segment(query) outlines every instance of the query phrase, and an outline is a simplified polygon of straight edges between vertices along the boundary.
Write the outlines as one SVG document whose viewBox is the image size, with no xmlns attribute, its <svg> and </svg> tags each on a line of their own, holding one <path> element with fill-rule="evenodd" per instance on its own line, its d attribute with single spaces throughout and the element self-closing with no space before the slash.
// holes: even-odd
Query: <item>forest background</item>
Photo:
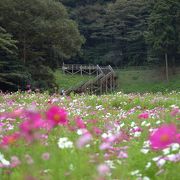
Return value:
<svg viewBox="0 0 180 180">
<path fill-rule="evenodd" d="M 138 66 L 155 67 L 161 69 L 167 65 L 174 75 L 178 72 L 176 67 L 180 64 L 180 0 L 84 0 L 0 0 L 0 89 L 4 91 L 15 91 L 19 89 L 25 90 L 29 84 L 32 89 L 49 90 L 53 91 L 57 87 L 54 75 L 55 70 L 61 66 L 63 62 L 68 63 L 111 65 L 117 68 L 123 68 L 131 66 Z"/>
</svg>

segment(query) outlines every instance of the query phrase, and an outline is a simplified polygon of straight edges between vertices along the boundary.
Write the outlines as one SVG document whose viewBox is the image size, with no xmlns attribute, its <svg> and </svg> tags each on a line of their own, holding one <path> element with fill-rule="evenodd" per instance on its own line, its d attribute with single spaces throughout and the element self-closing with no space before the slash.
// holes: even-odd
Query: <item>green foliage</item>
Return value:
<svg viewBox="0 0 180 180">
<path fill-rule="evenodd" d="M 27 80 L 30 79 L 30 75 L 27 73 L 26 69 L 22 66 L 21 62 L 17 59 L 16 54 L 17 47 L 16 44 L 18 42 L 12 39 L 12 35 L 6 32 L 5 29 L 4 29 L 0 27 L 0 86 L 1 90 L 5 91 L 8 90 L 15 91 L 19 89 L 19 88 L 24 89 L 27 83 Z"/>
<path fill-rule="evenodd" d="M 77 0 L 79 1 L 69 0 L 67 1 L 61 0 L 62 3 L 66 5 L 70 9 L 71 17 L 77 21 L 81 32 L 86 37 L 86 43 L 82 50 L 81 55 L 72 60 L 78 62 L 86 62 L 102 64 L 111 64 L 115 66 L 139 65 L 160 64 L 162 65 L 159 54 L 160 52 L 157 46 L 163 43 L 169 45 L 171 53 L 169 56 L 173 59 L 174 65 L 178 63 L 180 46 L 179 45 L 179 33 L 180 29 L 179 25 L 180 17 L 179 9 L 180 3 L 178 0 L 159 1 L 143 0 L 117 0 L 115 1 L 111 0 L 107 1 L 103 0 L 85 1 Z M 154 39 L 151 31 L 157 32 L 155 35 L 160 39 L 153 45 L 150 41 Z M 153 15 L 158 12 L 159 19 L 156 24 L 152 22 L 157 18 Z M 177 39 L 176 44 L 173 45 L 174 39 Z M 166 50 L 163 45 L 161 50 Z M 168 37 L 167 41 L 162 39 Z M 168 33 L 163 32 L 164 28 L 166 32 Z M 152 26 L 156 29 L 154 31 Z M 157 54 L 153 51 L 159 52 Z M 174 57 L 172 57 L 173 53 Z"/>
<path fill-rule="evenodd" d="M 65 7 L 61 3 L 54 0 L 0 0 L 0 23 L 8 32 L 12 34 L 15 40 L 11 40 L 11 35 L 6 33 L 4 29 L 0 28 L 0 48 L 8 53 L 12 54 L 14 53 L 13 49 L 18 49 L 17 54 L 18 59 L 20 59 L 33 78 L 31 84 L 36 86 L 37 88 L 46 89 L 52 89 L 55 85 L 53 76 L 49 68 L 56 68 L 64 60 L 76 55 L 80 50 L 81 46 L 84 42 L 84 38 L 80 34 L 76 22 L 70 19 L 67 12 Z M 8 59 L 8 64 L 11 65 L 11 58 Z M 2 67 L 5 71 L 5 66 L 1 66 Z M 1 53 L 0 56 L 4 56 Z"/>
<path fill-rule="evenodd" d="M 80 29 L 86 39 L 86 44 L 83 49 L 81 59 L 87 62 L 105 64 L 110 64 L 118 66 L 120 65 L 123 66 L 129 64 L 136 65 L 143 64 L 147 64 L 147 46 L 145 42 L 144 36 L 144 32 L 147 27 L 147 23 L 146 20 L 150 12 L 149 12 L 152 5 L 150 1 L 146 2 L 143 0 L 134 1 L 122 0 L 116 1 L 96 1 L 90 2 L 85 5 L 81 4 L 76 4 L 77 6 L 71 11 L 72 17 L 76 19 L 79 24 Z"/>
<path fill-rule="evenodd" d="M 45 66 L 39 62 L 34 65 L 32 63 L 29 67 L 29 70 L 32 75 L 32 77 L 33 81 L 31 82 L 30 82 L 32 90 L 34 90 L 38 89 L 42 91 L 46 91 L 48 90 L 50 92 L 54 92 L 57 86 L 57 85 L 55 81 L 54 75 L 51 69 L 47 66 Z"/>
<path fill-rule="evenodd" d="M 0 26 L 0 51 L 4 51 L 4 52 L 9 54 L 13 54 L 16 52 L 14 51 L 18 49 L 17 48 L 16 43 L 18 42 L 12 39 L 12 35 L 6 32 L 6 30 Z"/>
<path fill-rule="evenodd" d="M 55 85 L 55 81 L 51 72 L 50 68 L 54 70 L 61 65 L 63 61 L 69 61 L 69 63 L 90 63 L 106 65 L 110 64 L 114 66 L 126 66 L 133 65 L 137 66 L 142 65 L 163 64 L 161 59 L 164 59 L 164 54 L 167 54 L 172 66 L 176 66 L 180 57 L 180 10 L 180 0 L 161 0 L 157 1 L 145 0 L 56 0 L 1 0 L 0 3 L 0 59 L 0 68 L 5 71 L 4 62 L 10 65 L 14 61 L 16 65 L 16 60 L 12 61 L 12 59 L 18 59 L 24 64 L 24 68 L 28 70 L 32 77 L 31 84 L 38 88 L 45 89 L 53 89 Z M 137 80 L 136 75 L 132 79 Z M 42 69 L 41 73 L 38 68 Z M 4 53 L 9 56 L 4 56 Z"/>
<path fill-rule="evenodd" d="M 177 56 L 178 52 L 178 48 L 180 44 L 179 25 L 180 16 L 179 14 L 180 4 L 179 0 L 166 0 L 168 1 L 159 0 L 158 2 L 157 0 L 152 11 L 149 18 L 148 25 L 148 31 L 145 33 L 146 39 L 149 44 L 154 52 L 161 58 L 163 54 L 167 53 L 170 56 Z"/>
<path fill-rule="evenodd" d="M 56 54 L 61 55 L 61 57 L 65 57 L 68 58 L 76 54 L 79 50 L 83 42 L 83 38 L 80 35 L 78 31 L 77 26 L 74 21 L 70 20 L 66 10 L 62 4 L 58 2 L 51 0 L 31 0 L 33 1 L 25 0 L 2 0 L 0 3 L 0 16 L 2 17 L 0 20 L 1 23 L 10 33 L 11 31 L 14 36 L 19 42 L 20 57 L 24 60 L 24 64 L 27 60 L 29 61 L 39 56 L 44 58 L 48 61 L 47 59 L 52 56 L 53 50 L 56 49 Z M 50 61 L 54 60 L 52 57 Z M 50 64 L 52 63 L 46 62 Z"/>
</svg>

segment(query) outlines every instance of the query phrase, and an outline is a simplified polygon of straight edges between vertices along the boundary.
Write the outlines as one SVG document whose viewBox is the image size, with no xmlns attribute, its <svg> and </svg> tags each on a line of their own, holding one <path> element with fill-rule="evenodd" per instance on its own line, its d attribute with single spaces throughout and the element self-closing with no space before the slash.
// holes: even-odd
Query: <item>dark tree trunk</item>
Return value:
<svg viewBox="0 0 180 180">
<path fill-rule="evenodd" d="M 24 35 L 23 42 L 23 62 L 25 66 L 26 60 L 26 39 Z"/>
<path fill-rule="evenodd" d="M 175 61 L 175 57 L 173 55 L 172 62 L 172 74 L 175 75 L 176 74 Z"/>
<path fill-rule="evenodd" d="M 165 53 L 165 57 L 166 71 L 166 79 L 168 83 L 169 81 L 169 77 L 168 64 L 168 60 L 167 53 Z"/>
</svg>

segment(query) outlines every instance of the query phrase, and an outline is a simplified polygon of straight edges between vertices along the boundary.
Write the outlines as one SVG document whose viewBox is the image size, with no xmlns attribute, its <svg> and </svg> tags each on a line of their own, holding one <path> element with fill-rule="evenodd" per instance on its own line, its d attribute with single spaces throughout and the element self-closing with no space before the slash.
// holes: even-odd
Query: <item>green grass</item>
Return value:
<svg viewBox="0 0 180 180">
<path fill-rule="evenodd" d="M 82 83 L 87 81 L 93 78 L 93 76 L 84 75 L 82 76 L 78 74 L 76 75 L 67 74 L 63 74 L 62 71 L 58 70 L 56 70 L 54 74 L 55 76 L 56 82 L 58 85 L 60 90 L 61 89 L 67 89 Z"/>
<path fill-rule="evenodd" d="M 117 72 L 119 79 L 119 85 L 118 90 L 122 91 L 126 93 L 137 92 L 143 93 L 148 92 L 160 92 L 176 90 L 180 90 L 180 74 L 174 75 L 175 76 L 170 76 L 169 82 L 166 82 L 163 75 L 157 71 L 155 70 L 118 70 Z"/>
</svg>

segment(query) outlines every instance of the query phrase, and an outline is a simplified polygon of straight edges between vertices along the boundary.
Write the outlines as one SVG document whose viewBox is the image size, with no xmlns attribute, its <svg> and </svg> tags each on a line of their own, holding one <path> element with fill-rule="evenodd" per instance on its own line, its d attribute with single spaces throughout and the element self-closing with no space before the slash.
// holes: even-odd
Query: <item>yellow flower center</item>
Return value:
<svg viewBox="0 0 180 180">
<path fill-rule="evenodd" d="M 15 143 L 16 139 L 13 137 L 9 137 L 8 139 L 8 143 L 11 144 Z"/>
<path fill-rule="evenodd" d="M 165 134 L 161 136 L 160 140 L 163 142 L 167 142 L 169 140 L 169 136 L 166 134 Z"/>
<path fill-rule="evenodd" d="M 54 116 L 54 120 L 57 121 L 59 121 L 60 117 L 60 115 L 59 114 L 55 114 Z"/>
</svg>

